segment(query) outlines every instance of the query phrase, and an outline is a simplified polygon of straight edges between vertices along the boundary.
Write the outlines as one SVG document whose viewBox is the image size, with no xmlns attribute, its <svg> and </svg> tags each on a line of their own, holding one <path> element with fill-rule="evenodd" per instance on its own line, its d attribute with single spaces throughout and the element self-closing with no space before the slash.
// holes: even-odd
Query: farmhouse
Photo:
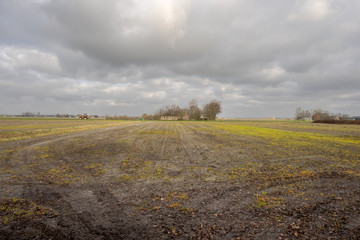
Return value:
<svg viewBox="0 0 360 240">
<path fill-rule="evenodd" d="M 180 120 L 180 117 L 176 116 L 161 116 L 160 120 L 175 121 Z"/>
<path fill-rule="evenodd" d="M 164 115 L 160 117 L 160 120 L 169 121 L 173 121 L 184 120 L 188 121 L 189 120 L 189 116 L 190 115 L 186 114 L 182 116 L 180 116 Z"/>
</svg>

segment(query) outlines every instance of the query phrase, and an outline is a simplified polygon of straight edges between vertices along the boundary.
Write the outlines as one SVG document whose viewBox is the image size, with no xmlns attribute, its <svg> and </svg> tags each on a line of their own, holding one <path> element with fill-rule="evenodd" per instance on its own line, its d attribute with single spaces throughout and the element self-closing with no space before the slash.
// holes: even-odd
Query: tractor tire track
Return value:
<svg viewBox="0 0 360 240">
<path fill-rule="evenodd" d="M 160 157 L 162 160 L 164 158 L 166 143 L 166 142 L 169 136 L 166 136 L 163 140 L 161 144 Z"/>
<path fill-rule="evenodd" d="M 89 237 L 93 234 L 96 229 L 89 220 L 87 216 L 90 214 L 86 211 L 87 212 L 80 212 L 72 206 L 71 201 L 68 201 L 69 197 L 68 189 L 64 191 L 64 190 L 57 188 L 51 187 L 41 184 L 30 184 L 26 186 L 22 195 L 22 198 L 45 204 L 51 206 L 54 211 L 60 211 L 61 213 L 57 216 L 48 220 L 47 223 L 47 227 L 51 227 L 53 231 L 57 232 L 61 235 L 65 236 L 65 239 L 74 238 L 80 238 Z M 36 229 L 40 226 L 35 225 Z M 46 234 L 46 231 L 43 231 L 43 234 Z M 67 235 L 71 232 L 71 236 Z"/>
<path fill-rule="evenodd" d="M 0 191 L 1 209 L 6 202 L 15 212 L 1 210 L 0 215 L 12 217 L 19 206 L 15 204 L 18 198 L 21 203 L 28 202 L 29 206 L 20 205 L 20 211 L 32 210 L 33 206 L 51 210 L 50 214 L 45 211 L 34 217 L 17 218 L 7 224 L 0 223 L 0 239 L 275 239 L 281 237 L 290 239 L 296 237 L 305 239 L 313 237 L 357 239 L 359 235 L 359 186 L 358 167 L 351 171 L 332 168 L 325 171 L 314 166 L 321 160 L 311 154 L 271 157 L 267 155 L 250 155 L 264 149 L 254 144 L 253 138 L 229 133 L 223 133 L 208 122 L 153 121 L 64 135 L 51 136 L 27 141 L 19 141 L 13 155 L 7 155 L 9 168 L 0 169 Z M 288 170 L 287 164 L 298 160 L 308 166 L 312 166 L 320 172 Z M 273 170 L 262 166 L 270 163 L 286 167 Z M 31 170 L 31 177 L 10 172 L 20 171 Z"/>
<path fill-rule="evenodd" d="M 3 144 L 0 148 L 0 150 L 11 148 L 17 148 L 21 146 L 20 152 L 16 152 L 19 154 L 22 150 L 30 149 L 41 146 L 60 141 L 79 137 L 92 136 L 90 135 L 106 136 L 110 132 L 115 132 L 119 130 L 125 133 L 132 133 L 136 130 L 137 131 L 151 127 L 146 121 L 141 123 L 131 124 L 126 125 L 114 126 L 96 129 L 86 130 L 79 132 L 71 133 L 67 133 L 59 135 L 53 135 L 38 137 L 31 139 L 21 140 L 13 142 Z"/>
<path fill-rule="evenodd" d="M 82 137 L 95 134 L 97 135 L 101 134 L 105 134 L 108 132 L 114 131 L 117 130 L 125 130 L 125 131 L 130 127 L 134 127 L 134 125 L 120 125 L 122 126 L 117 126 L 104 128 L 91 130 L 87 130 L 86 132 L 77 133 L 48 140 L 39 142 L 31 145 L 26 147 L 28 148 L 32 148 L 58 141 L 61 141 L 67 139 L 73 138 Z"/>
<path fill-rule="evenodd" d="M 179 132 L 180 136 L 180 141 L 190 161 L 190 163 L 195 164 L 201 164 L 201 163 L 205 156 L 209 155 L 210 151 L 210 148 L 194 133 L 196 132 L 189 132 L 189 130 L 191 130 L 187 125 L 181 124 L 182 125 L 176 127 Z"/>
</svg>

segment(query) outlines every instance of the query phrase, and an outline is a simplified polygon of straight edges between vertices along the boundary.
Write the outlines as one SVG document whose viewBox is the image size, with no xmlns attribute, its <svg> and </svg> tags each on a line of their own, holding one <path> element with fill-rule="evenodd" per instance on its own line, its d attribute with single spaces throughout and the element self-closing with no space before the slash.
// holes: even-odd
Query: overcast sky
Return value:
<svg viewBox="0 0 360 240">
<path fill-rule="evenodd" d="M 144 113 L 154 113 L 159 107 L 169 104 L 176 104 L 184 108 L 195 97 L 201 107 L 214 98 L 222 102 L 223 110 L 221 117 L 294 117 L 297 106 L 306 109 L 320 108 L 335 113 L 347 113 L 351 115 L 360 115 L 360 0 L 354 0 L 138 0 L 0 0 L 0 113 L 17 114 L 28 111 L 45 114 L 67 113 L 72 114 L 82 113 L 97 114 L 140 115 Z"/>
</svg>

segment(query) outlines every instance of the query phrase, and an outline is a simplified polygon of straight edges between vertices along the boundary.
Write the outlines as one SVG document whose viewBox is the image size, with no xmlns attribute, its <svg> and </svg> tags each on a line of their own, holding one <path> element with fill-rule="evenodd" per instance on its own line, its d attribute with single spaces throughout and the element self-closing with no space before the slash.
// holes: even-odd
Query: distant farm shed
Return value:
<svg viewBox="0 0 360 240">
<path fill-rule="evenodd" d="M 161 116 L 160 120 L 171 121 L 175 121 L 180 120 L 180 117 L 176 116 Z"/>
</svg>

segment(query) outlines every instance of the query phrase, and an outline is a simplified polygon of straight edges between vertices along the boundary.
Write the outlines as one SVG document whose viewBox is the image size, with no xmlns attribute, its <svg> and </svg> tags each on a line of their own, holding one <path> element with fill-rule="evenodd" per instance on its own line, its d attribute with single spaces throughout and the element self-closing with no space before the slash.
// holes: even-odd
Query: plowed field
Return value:
<svg viewBox="0 0 360 240">
<path fill-rule="evenodd" d="M 350 125 L 324 125 L 287 121 L 192 122 L 154 122 L 74 121 L 61 122 L 40 120 L 30 122 L 18 120 L 0 121 L 0 239 L 227 239 L 360 239 L 360 126 Z"/>
</svg>

